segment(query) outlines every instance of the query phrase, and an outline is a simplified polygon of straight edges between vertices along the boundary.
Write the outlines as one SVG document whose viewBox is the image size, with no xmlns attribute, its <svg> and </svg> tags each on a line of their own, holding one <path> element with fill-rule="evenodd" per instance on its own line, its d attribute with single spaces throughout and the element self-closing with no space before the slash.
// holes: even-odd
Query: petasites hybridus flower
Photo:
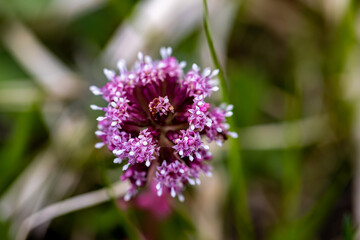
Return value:
<svg viewBox="0 0 360 240">
<path fill-rule="evenodd" d="M 211 159 L 210 147 L 204 143 L 214 141 L 220 145 L 230 136 L 237 136 L 229 131 L 225 118 L 232 115 L 232 105 L 212 108 L 205 100 L 212 92 L 218 90 L 214 77 L 218 74 L 218 70 L 211 71 L 208 67 L 201 72 L 197 65 L 193 64 L 192 69 L 185 74 L 183 73 L 184 63 L 171 56 L 171 48 L 162 48 L 160 52 L 163 60 L 154 61 L 148 56 L 138 55 L 138 60 L 132 70 L 127 69 L 124 61 L 119 61 L 118 65 L 119 71 L 117 72 L 105 69 L 104 72 L 109 81 L 101 88 L 91 86 L 90 90 L 96 95 L 101 95 L 107 103 L 107 107 L 90 106 L 95 110 L 101 110 L 106 113 L 98 118 L 98 129 L 95 134 L 102 140 L 94 146 L 98 148 L 106 145 L 115 156 L 114 163 L 120 164 L 124 161 L 122 180 L 129 180 L 132 186 L 124 198 L 127 200 L 137 193 L 140 188 L 149 185 L 150 181 L 155 181 L 158 196 L 166 192 L 170 193 L 172 197 L 178 196 L 180 201 L 184 200 L 182 193 L 187 184 L 194 185 L 200 183 L 199 176 L 202 172 L 211 176 L 210 167 L 207 162 Z"/>
</svg>

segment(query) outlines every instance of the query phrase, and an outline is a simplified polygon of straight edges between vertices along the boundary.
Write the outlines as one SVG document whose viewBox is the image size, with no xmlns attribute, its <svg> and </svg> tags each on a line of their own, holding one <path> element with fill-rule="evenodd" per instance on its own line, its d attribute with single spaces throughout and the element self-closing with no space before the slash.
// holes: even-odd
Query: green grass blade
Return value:
<svg viewBox="0 0 360 240">
<path fill-rule="evenodd" d="M 244 174 L 241 152 L 241 144 L 239 139 L 230 139 L 230 152 L 228 160 L 228 166 L 231 174 L 230 199 L 231 204 L 235 207 L 235 212 L 236 226 L 239 236 L 245 239 L 249 239 L 253 238 L 253 231 L 250 214 L 248 207 L 246 186 L 246 182 Z M 222 97 L 223 101 L 229 103 L 230 99 L 228 86 L 223 69 L 217 56 L 210 30 L 209 21 L 208 9 L 206 0 L 203 0 L 204 15 L 203 16 L 203 23 L 206 37 L 211 57 L 214 65 L 219 71 L 219 75 L 218 75 L 222 92 Z M 236 128 L 234 118 L 230 118 L 228 121 L 232 130 L 238 132 Z"/>
</svg>

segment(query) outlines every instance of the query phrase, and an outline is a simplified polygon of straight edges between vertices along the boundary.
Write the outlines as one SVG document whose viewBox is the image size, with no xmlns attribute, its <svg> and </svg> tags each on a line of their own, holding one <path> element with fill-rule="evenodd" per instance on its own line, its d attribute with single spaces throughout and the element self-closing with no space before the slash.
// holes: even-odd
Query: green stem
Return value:
<svg viewBox="0 0 360 240">
<path fill-rule="evenodd" d="M 243 239 L 252 239 L 254 236 L 250 212 L 248 208 L 246 185 L 246 178 L 245 180 L 241 151 L 241 144 L 239 139 L 230 139 L 230 153 L 228 161 L 228 165 L 231 175 L 230 197 L 230 201 L 234 208 L 235 212 L 236 228 L 239 236 Z M 204 15 L 203 16 L 203 23 L 206 37 L 209 49 L 214 66 L 220 71 L 218 76 L 222 92 L 222 98 L 224 102 L 230 102 L 228 83 L 215 50 L 209 24 L 209 16 L 208 12 L 207 1 L 203 0 Z M 232 130 L 237 132 L 235 119 L 231 117 L 228 121 Z"/>
<path fill-rule="evenodd" d="M 208 18 L 208 12 L 207 1 L 203 0 L 204 12 L 203 19 L 203 23 L 206 37 L 208 44 L 209 49 L 214 66 L 219 70 L 218 79 L 219 77 L 222 93 L 222 97 L 225 102 L 229 102 L 228 86 L 223 69 L 222 68 L 219 60 L 217 56 L 210 30 L 210 28 Z"/>
</svg>

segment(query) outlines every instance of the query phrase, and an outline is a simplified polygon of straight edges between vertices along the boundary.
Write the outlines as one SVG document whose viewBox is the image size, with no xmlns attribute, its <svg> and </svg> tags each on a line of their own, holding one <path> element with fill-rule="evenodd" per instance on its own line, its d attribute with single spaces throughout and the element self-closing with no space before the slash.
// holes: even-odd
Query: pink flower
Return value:
<svg viewBox="0 0 360 240">
<path fill-rule="evenodd" d="M 155 217 L 158 220 L 162 220 L 169 216 L 172 212 L 169 199 L 169 196 L 164 194 L 165 195 L 159 196 L 157 195 L 157 191 L 154 185 L 155 184 L 151 184 L 146 191 L 145 191 L 140 194 L 134 199 L 136 207 L 146 210 L 151 213 L 151 215 Z"/>
<path fill-rule="evenodd" d="M 120 164 L 124 161 L 122 180 L 129 180 L 132 185 L 125 197 L 126 201 L 136 194 L 138 190 L 154 182 L 159 197 L 165 190 L 173 197 L 178 196 L 180 202 L 184 200 L 183 191 L 187 184 L 193 185 L 200 183 L 199 176 L 202 172 L 211 176 L 211 169 L 207 162 L 212 158 L 208 146 L 203 143 L 206 138 L 208 142 L 215 141 L 220 145 L 229 136 L 236 137 L 236 133 L 230 133 L 225 118 L 232 115 L 232 106 L 222 106 L 218 108 L 213 108 L 204 100 L 213 92 L 219 89 L 214 78 L 219 71 L 207 68 L 201 73 L 199 67 L 195 64 L 184 76 L 183 69 L 186 63 L 177 61 L 171 54 L 171 48 L 162 48 L 160 52 L 163 60 L 154 61 L 148 56 L 138 55 L 139 60 L 131 71 L 127 69 L 124 61 L 118 62 L 119 74 L 105 68 L 104 72 L 109 82 L 100 88 L 91 85 L 90 90 L 96 95 L 102 95 L 107 104 L 106 108 L 91 105 L 91 109 L 105 111 L 104 116 L 98 117 L 98 129 L 95 133 L 101 141 L 94 146 L 98 148 L 106 145 L 115 156 L 114 163 Z"/>
</svg>

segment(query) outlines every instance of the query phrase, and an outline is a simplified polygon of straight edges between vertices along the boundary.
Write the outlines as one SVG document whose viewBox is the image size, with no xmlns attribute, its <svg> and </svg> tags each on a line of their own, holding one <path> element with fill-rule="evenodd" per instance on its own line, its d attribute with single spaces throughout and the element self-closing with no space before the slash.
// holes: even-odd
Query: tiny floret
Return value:
<svg viewBox="0 0 360 240">
<path fill-rule="evenodd" d="M 106 102 L 105 107 L 90 105 L 91 109 L 105 112 L 97 118 L 98 128 L 94 134 L 101 140 L 94 146 L 98 148 L 107 147 L 114 155 L 114 164 L 120 164 L 123 171 L 121 181 L 130 181 L 131 187 L 123 199 L 129 200 L 143 188 L 149 185 L 149 181 L 155 181 L 157 194 L 160 196 L 165 193 L 184 201 L 183 192 L 187 185 L 200 185 L 199 175 L 211 176 L 211 169 L 209 162 L 212 157 L 209 146 L 204 143 L 214 141 L 220 145 L 229 137 L 237 137 L 236 132 L 229 132 L 226 118 L 232 116 L 232 105 L 222 105 L 218 107 L 212 107 L 205 99 L 219 89 L 215 78 L 219 71 L 206 68 L 201 71 L 200 67 L 194 63 L 188 72 L 184 73 L 185 62 L 179 62 L 172 54 L 172 48 L 161 48 L 160 53 L 162 60 L 154 60 L 140 52 L 137 56 L 138 60 L 132 69 L 128 70 L 124 59 L 117 62 L 118 72 L 111 70 L 105 69 L 104 73 L 108 81 L 103 87 L 90 86 L 90 89 L 94 95 L 101 95 Z"/>
</svg>

